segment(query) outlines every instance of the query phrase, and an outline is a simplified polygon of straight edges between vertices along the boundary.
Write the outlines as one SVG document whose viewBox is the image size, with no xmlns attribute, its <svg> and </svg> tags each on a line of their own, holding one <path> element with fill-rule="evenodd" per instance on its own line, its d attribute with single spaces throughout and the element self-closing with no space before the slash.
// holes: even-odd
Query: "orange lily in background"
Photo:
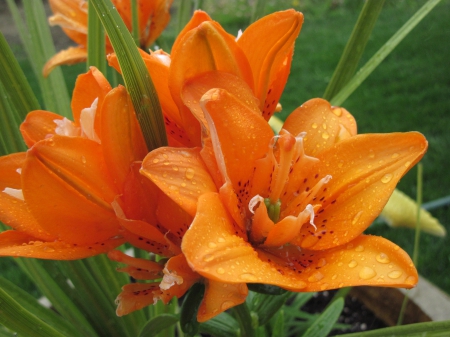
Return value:
<svg viewBox="0 0 450 337">
<path fill-rule="evenodd" d="M 60 25 L 68 37 L 79 45 L 61 51 L 52 57 L 45 65 L 43 71 L 43 75 L 46 76 L 57 66 L 85 62 L 87 58 L 87 30 L 88 4 L 86 0 L 50 0 L 49 2 L 54 15 L 49 18 L 50 25 Z M 155 41 L 167 25 L 170 19 L 170 14 L 169 10 L 173 0 L 157 0 L 153 1 L 143 0 L 138 0 L 138 12 L 140 39 L 140 46 L 146 50 Z M 131 30 L 132 24 L 130 0 L 112 0 L 113 3 L 129 30 Z M 113 50 L 110 44 L 109 40 L 106 41 L 106 52 L 110 54 Z"/>
<path fill-rule="evenodd" d="M 142 190 L 138 185 L 135 192 L 130 186 L 133 182 L 133 163 L 144 158 L 147 150 L 125 87 L 112 88 L 100 72 L 93 66 L 89 72 L 78 77 L 73 95 L 72 106 L 74 122 L 48 111 L 32 111 L 21 125 L 21 131 L 29 151 L 0 157 L 0 221 L 14 229 L 0 233 L 0 256 L 20 256 L 50 259 L 78 259 L 107 252 L 128 240 L 138 240 L 136 235 L 121 227 L 130 226 L 127 216 L 134 215 L 142 204 L 133 199 L 134 195 Z M 152 243 L 161 238 L 153 238 Z"/>
<path fill-rule="evenodd" d="M 295 10 L 288 10 L 268 15 L 252 24 L 237 38 L 229 34 L 216 22 L 211 19 L 205 12 L 196 11 L 190 21 L 178 36 L 174 44 L 170 55 L 161 51 L 147 53 L 140 51 L 151 76 L 160 100 L 165 118 L 169 144 L 173 146 L 184 146 L 188 147 L 201 145 L 201 124 L 207 126 L 204 120 L 203 113 L 197 106 L 202 95 L 211 88 L 223 88 L 237 95 L 241 87 L 250 88 L 250 93 L 247 98 L 255 101 L 264 118 L 268 120 L 280 107 L 278 102 L 285 86 L 290 69 L 295 41 L 300 31 L 303 21 L 303 15 Z M 110 65 L 120 72 L 116 56 L 112 54 L 107 57 Z"/>
<path fill-rule="evenodd" d="M 286 121 L 279 135 L 275 137 L 256 102 L 245 99 L 250 93 L 241 92 L 239 97 L 223 89 L 210 89 L 198 103 L 204 114 L 209 134 L 204 134 L 203 149 L 160 148 L 153 151 L 144 158 L 142 172 L 195 219 L 182 240 L 182 249 L 190 268 L 205 278 L 207 298 L 219 288 L 227 287 L 215 301 L 201 302 L 197 320 L 204 321 L 245 300 L 246 283 L 262 283 L 274 285 L 293 291 L 315 291 L 358 285 L 369 285 L 411 288 L 418 282 L 417 271 L 408 255 L 395 244 L 381 237 L 367 236 L 361 234 L 380 213 L 399 180 L 425 153 L 427 146 L 425 138 L 417 132 L 401 133 L 356 135 L 356 124 L 352 116 L 344 109 L 331 107 L 328 102 L 320 99 L 310 100 L 293 112 Z M 217 162 L 211 165 L 211 152 Z M 166 169 L 175 166 L 177 170 Z"/>
</svg>

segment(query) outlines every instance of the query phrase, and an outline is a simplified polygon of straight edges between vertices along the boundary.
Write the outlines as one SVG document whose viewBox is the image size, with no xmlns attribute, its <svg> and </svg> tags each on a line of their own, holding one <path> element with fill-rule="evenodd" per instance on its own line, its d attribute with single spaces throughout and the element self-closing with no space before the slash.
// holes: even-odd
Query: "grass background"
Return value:
<svg viewBox="0 0 450 337">
<path fill-rule="evenodd" d="M 423 160 L 424 168 L 424 202 L 450 195 L 450 179 L 447 175 L 450 164 L 449 150 L 450 146 L 450 69 L 450 0 L 443 0 L 408 36 L 343 105 L 356 117 L 360 133 L 407 131 L 416 130 L 422 132 L 429 140 L 429 149 Z M 320 0 L 290 1 L 268 1 L 267 12 L 295 7 L 305 14 L 305 22 L 297 42 L 289 80 L 281 100 L 283 110 L 280 116 L 284 118 L 298 106 L 310 98 L 322 96 L 359 14 L 363 1 L 345 0 L 324 1 Z M 450 237 L 438 238 L 422 233 L 418 267 L 418 272 L 450 294 Z M 365 51 L 361 65 L 366 61 L 424 4 L 424 0 L 394 0 L 387 1 Z M 248 25 L 250 9 L 248 2 L 243 0 L 213 1 L 203 0 L 204 8 L 233 35 Z M 386 225 L 368 229 L 371 234 L 381 235 L 397 243 L 412 255 L 414 232 L 408 229 L 390 229 Z M 2 258 L 0 264 L 3 276 L 39 295 L 33 285 L 14 265 L 9 258 Z M 20 45 L 11 45 L 35 92 L 40 93 L 30 66 Z M 416 194 L 416 170 L 412 169 L 398 185 L 401 190 L 414 198 Z M 85 70 L 85 65 L 63 66 L 69 90 L 72 90 L 76 76 Z M 431 211 L 450 232 L 450 211 L 448 206 Z M 174 37 L 175 14 L 171 24 L 162 37 L 166 41 L 160 45 L 170 45 Z"/>
</svg>

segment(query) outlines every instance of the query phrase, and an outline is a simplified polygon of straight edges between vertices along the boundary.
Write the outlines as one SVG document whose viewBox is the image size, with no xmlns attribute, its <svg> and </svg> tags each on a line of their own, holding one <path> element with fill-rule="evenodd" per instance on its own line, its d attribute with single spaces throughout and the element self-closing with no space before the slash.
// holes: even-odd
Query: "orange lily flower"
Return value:
<svg viewBox="0 0 450 337">
<path fill-rule="evenodd" d="M 14 229 L 0 233 L 0 256 L 20 256 L 50 259 L 78 259 L 109 251 L 127 241 L 133 242 L 143 238 L 135 234 L 135 228 L 152 219 L 143 210 L 155 200 L 150 198 L 156 187 L 148 183 L 140 184 L 139 162 L 148 152 L 126 90 L 120 86 L 114 90 L 97 69 L 93 67 L 89 72 L 78 77 L 73 95 L 72 106 L 74 122 L 48 111 L 32 111 L 21 126 L 21 131 L 29 151 L 0 157 L 0 220 Z M 146 245 L 153 247 L 155 252 L 163 253 L 171 242 L 162 235 L 152 235 L 153 226 L 147 224 Z M 147 193 L 147 198 L 137 198 Z"/>
<path fill-rule="evenodd" d="M 169 143 L 172 146 L 184 146 L 188 147 L 201 145 L 201 124 L 206 126 L 201 109 L 196 108 L 201 97 L 210 88 L 223 88 L 235 94 L 244 86 L 251 89 L 248 99 L 254 100 L 265 119 L 268 120 L 279 107 L 278 102 L 285 86 L 290 69 L 295 41 L 300 31 L 303 21 L 303 15 L 293 10 L 287 10 L 269 15 L 253 23 L 237 38 L 229 34 L 216 22 L 211 19 L 205 12 L 196 11 L 190 21 L 178 36 L 173 46 L 171 55 L 161 51 L 148 53 L 140 51 L 151 76 L 160 100 L 165 118 Z M 120 72 L 116 56 L 112 54 L 107 57 L 110 65 Z M 191 61 L 196 60 L 195 65 Z"/>
<path fill-rule="evenodd" d="M 86 61 L 87 57 L 87 20 L 88 4 L 86 0 L 50 0 L 50 6 L 54 14 L 49 19 L 50 25 L 60 25 L 68 37 L 79 45 L 75 47 L 71 47 L 56 54 L 45 64 L 42 75 L 47 76 L 56 67 L 60 65 L 80 63 Z M 170 15 L 169 10 L 173 0 L 157 0 L 153 1 L 143 0 L 138 0 L 138 6 L 140 41 L 140 47 L 146 49 L 154 42 L 164 29 L 170 20 Z M 132 24 L 130 0 L 111 0 L 130 31 Z M 106 45 L 107 54 L 113 51 L 108 39 Z"/>
<path fill-rule="evenodd" d="M 246 283 L 265 283 L 293 291 L 316 291 L 358 285 L 367 285 L 411 288 L 418 282 L 418 274 L 409 256 L 395 244 L 383 238 L 362 234 L 382 210 L 399 179 L 423 156 L 427 147 L 426 139 L 418 132 L 356 135 L 356 124 L 352 116 L 344 109 L 331 107 L 328 102 L 320 99 L 310 100 L 293 112 L 286 121 L 280 135 L 274 136 L 256 101 L 244 99 L 250 94 L 243 91 L 237 96 L 223 89 L 211 89 L 203 95 L 197 107 L 202 109 L 209 133 L 203 135 L 203 149 L 160 148 L 153 151 L 144 158 L 141 173 L 150 179 L 175 202 L 194 218 L 183 239 L 181 248 L 190 267 L 204 278 L 208 303 L 204 300 L 199 309 L 198 320 L 204 321 L 233 306 L 243 303 L 247 289 Z M 217 163 L 211 165 L 211 153 Z M 175 166 L 178 170 L 166 170 Z M 212 293 L 218 296 L 211 300 Z"/>
</svg>

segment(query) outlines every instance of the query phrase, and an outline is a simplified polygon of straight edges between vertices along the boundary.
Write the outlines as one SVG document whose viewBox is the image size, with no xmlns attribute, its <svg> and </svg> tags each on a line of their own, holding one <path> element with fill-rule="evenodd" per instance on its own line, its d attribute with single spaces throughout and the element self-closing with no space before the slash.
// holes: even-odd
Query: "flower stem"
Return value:
<svg viewBox="0 0 450 337">
<path fill-rule="evenodd" d="M 241 332 L 240 336 L 245 337 L 254 337 L 255 335 L 255 329 L 253 325 L 253 320 L 251 316 L 250 311 L 248 308 L 247 304 L 245 302 L 233 308 L 233 314 L 234 318 L 238 321 L 240 328 Z"/>
</svg>

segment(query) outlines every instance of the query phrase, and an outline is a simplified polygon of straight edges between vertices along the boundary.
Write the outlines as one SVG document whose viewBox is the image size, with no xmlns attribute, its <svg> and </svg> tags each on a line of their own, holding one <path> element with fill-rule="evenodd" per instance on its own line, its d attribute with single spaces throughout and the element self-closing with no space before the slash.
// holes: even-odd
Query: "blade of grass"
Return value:
<svg viewBox="0 0 450 337">
<path fill-rule="evenodd" d="M 45 63 L 49 59 L 55 54 L 55 50 L 45 12 L 43 4 L 41 0 L 25 0 L 23 3 L 28 30 L 30 34 L 31 44 L 29 59 L 32 64 L 42 92 L 44 102 L 46 109 L 67 117 L 71 116 L 70 101 L 64 78 L 60 68 L 55 69 L 45 80 L 42 75 L 42 70 Z"/>
<path fill-rule="evenodd" d="M 192 0 L 181 0 L 179 3 L 178 7 L 177 20 L 177 29 L 176 33 L 178 34 L 185 26 L 189 21 L 191 17 L 192 11 Z"/>
<path fill-rule="evenodd" d="M 323 96 L 324 99 L 328 100 L 338 93 L 341 88 L 349 81 L 354 74 L 358 66 L 359 62 L 372 31 L 384 5 L 385 0 L 367 0 L 364 5 L 349 39 L 345 47 L 339 62 L 327 87 Z"/>
<path fill-rule="evenodd" d="M 87 47 L 88 53 L 86 66 L 88 71 L 90 66 L 94 66 L 101 72 L 106 75 L 106 58 L 105 37 L 103 27 L 93 7 L 91 2 L 88 2 L 88 38 Z"/>
<path fill-rule="evenodd" d="M 254 3 L 253 7 L 252 14 L 250 21 L 250 24 L 263 17 L 265 13 L 266 0 L 256 0 Z"/>
<path fill-rule="evenodd" d="M 126 87 L 131 97 L 135 111 L 149 151 L 159 147 L 167 145 L 167 140 L 162 112 L 153 82 L 128 30 L 117 11 L 110 0 L 91 0 L 92 3 L 106 31 L 117 56 Z"/>
<path fill-rule="evenodd" d="M 138 9 L 137 0 L 131 0 L 131 4 L 132 24 L 132 35 L 136 45 L 140 47 L 140 37 L 139 20 Z"/>
<path fill-rule="evenodd" d="M 428 0 L 389 40 L 388 40 L 356 74 L 330 101 L 332 105 L 340 106 L 372 72 L 409 33 L 440 1 L 441 0 Z"/>
<path fill-rule="evenodd" d="M 15 108 L 18 114 L 18 119 L 23 120 L 29 111 L 40 109 L 40 106 L 20 67 L 20 66 L 1 32 L 0 33 L 0 80 L 3 84 L 10 98 L 10 102 Z"/>
</svg>

